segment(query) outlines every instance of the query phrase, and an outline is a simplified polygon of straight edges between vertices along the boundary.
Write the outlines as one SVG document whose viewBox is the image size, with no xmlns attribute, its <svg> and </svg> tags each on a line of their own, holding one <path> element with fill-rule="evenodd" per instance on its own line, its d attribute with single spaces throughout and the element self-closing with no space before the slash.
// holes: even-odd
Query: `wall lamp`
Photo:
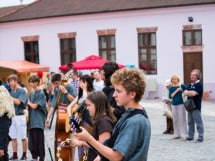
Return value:
<svg viewBox="0 0 215 161">
<path fill-rule="evenodd" d="M 193 22 L 193 17 L 189 16 L 188 19 L 189 22 Z"/>
</svg>

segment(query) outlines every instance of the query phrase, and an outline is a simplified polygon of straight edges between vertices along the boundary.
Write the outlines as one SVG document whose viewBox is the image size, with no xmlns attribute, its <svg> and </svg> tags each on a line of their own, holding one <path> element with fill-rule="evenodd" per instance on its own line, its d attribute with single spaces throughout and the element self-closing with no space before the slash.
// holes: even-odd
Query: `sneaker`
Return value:
<svg viewBox="0 0 215 161">
<path fill-rule="evenodd" d="M 8 159 L 10 160 L 12 161 L 13 160 L 18 160 L 18 157 L 15 157 L 13 156 Z"/>
<path fill-rule="evenodd" d="M 190 137 L 186 138 L 186 140 L 191 141 L 194 139 L 192 138 L 188 138 Z"/>
<path fill-rule="evenodd" d="M 27 160 L 27 157 L 25 156 L 23 156 L 19 159 L 22 160 Z"/>
</svg>

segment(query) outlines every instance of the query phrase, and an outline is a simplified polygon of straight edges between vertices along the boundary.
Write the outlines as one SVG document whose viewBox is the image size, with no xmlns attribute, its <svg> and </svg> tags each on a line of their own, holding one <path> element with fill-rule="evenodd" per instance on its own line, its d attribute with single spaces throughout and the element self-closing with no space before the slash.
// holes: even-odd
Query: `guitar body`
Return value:
<svg viewBox="0 0 215 161">
<path fill-rule="evenodd" d="M 55 128 L 55 160 L 57 161 L 58 159 L 56 155 L 57 153 L 57 148 L 60 144 L 60 143 L 64 141 L 68 138 L 70 138 L 70 133 L 66 133 L 65 128 L 66 117 L 67 119 L 68 117 L 67 111 L 66 108 L 68 107 L 64 106 L 58 106 L 57 115 L 57 120 Z M 62 148 L 60 154 L 60 158 L 64 161 L 74 161 L 74 153 L 75 149 L 73 148 L 71 148 L 70 144 L 65 144 Z"/>
<path fill-rule="evenodd" d="M 70 124 L 69 123 L 70 119 L 68 115 L 68 113 L 65 118 L 65 132 L 68 133 L 70 132 Z M 80 105 L 76 104 L 72 107 L 71 112 L 71 114 L 74 115 L 79 106 Z"/>
</svg>

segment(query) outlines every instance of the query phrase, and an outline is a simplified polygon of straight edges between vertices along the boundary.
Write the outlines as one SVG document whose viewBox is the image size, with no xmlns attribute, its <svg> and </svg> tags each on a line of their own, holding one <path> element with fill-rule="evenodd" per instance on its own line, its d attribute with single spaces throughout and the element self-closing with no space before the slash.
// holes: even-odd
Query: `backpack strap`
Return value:
<svg viewBox="0 0 215 161">
<path fill-rule="evenodd" d="M 146 111 L 143 109 L 136 109 L 134 110 L 128 114 L 126 118 L 124 120 L 122 124 L 117 127 L 119 128 L 116 128 L 114 132 L 110 138 L 107 142 L 108 143 L 104 145 L 108 145 L 107 146 L 112 148 L 114 145 L 116 139 L 119 133 L 120 128 L 127 119 L 137 114 L 142 114 L 145 118 L 149 119 L 148 118 Z"/>
</svg>

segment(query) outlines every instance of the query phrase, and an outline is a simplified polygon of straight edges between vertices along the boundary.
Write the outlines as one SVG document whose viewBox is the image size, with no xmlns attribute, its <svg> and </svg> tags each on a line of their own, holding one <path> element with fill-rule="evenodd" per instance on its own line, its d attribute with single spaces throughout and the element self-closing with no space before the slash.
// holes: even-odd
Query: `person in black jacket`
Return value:
<svg viewBox="0 0 215 161">
<path fill-rule="evenodd" d="M 10 123 L 11 125 L 11 119 L 14 114 L 14 107 L 13 102 L 10 96 L 10 95 L 7 90 L 4 86 L 0 86 L 0 161 L 8 161 L 9 159 L 8 150 L 9 136 L 8 138 Z"/>
<path fill-rule="evenodd" d="M 103 77 L 105 86 L 102 91 L 105 93 L 108 98 L 109 102 L 112 107 L 113 109 L 114 107 L 113 113 L 117 120 L 119 120 L 119 119 L 124 112 L 125 112 L 125 108 L 123 106 L 119 106 L 117 105 L 115 100 L 113 96 L 114 90 L 114 89 L 111 83 L 111 80 L 110 80 L 113 73 L 119 69 L 119 67 L 117 63 L 113 62 L 107 62 L 101 67 L 100 72 L 100 73 Z"/>
</svg>

